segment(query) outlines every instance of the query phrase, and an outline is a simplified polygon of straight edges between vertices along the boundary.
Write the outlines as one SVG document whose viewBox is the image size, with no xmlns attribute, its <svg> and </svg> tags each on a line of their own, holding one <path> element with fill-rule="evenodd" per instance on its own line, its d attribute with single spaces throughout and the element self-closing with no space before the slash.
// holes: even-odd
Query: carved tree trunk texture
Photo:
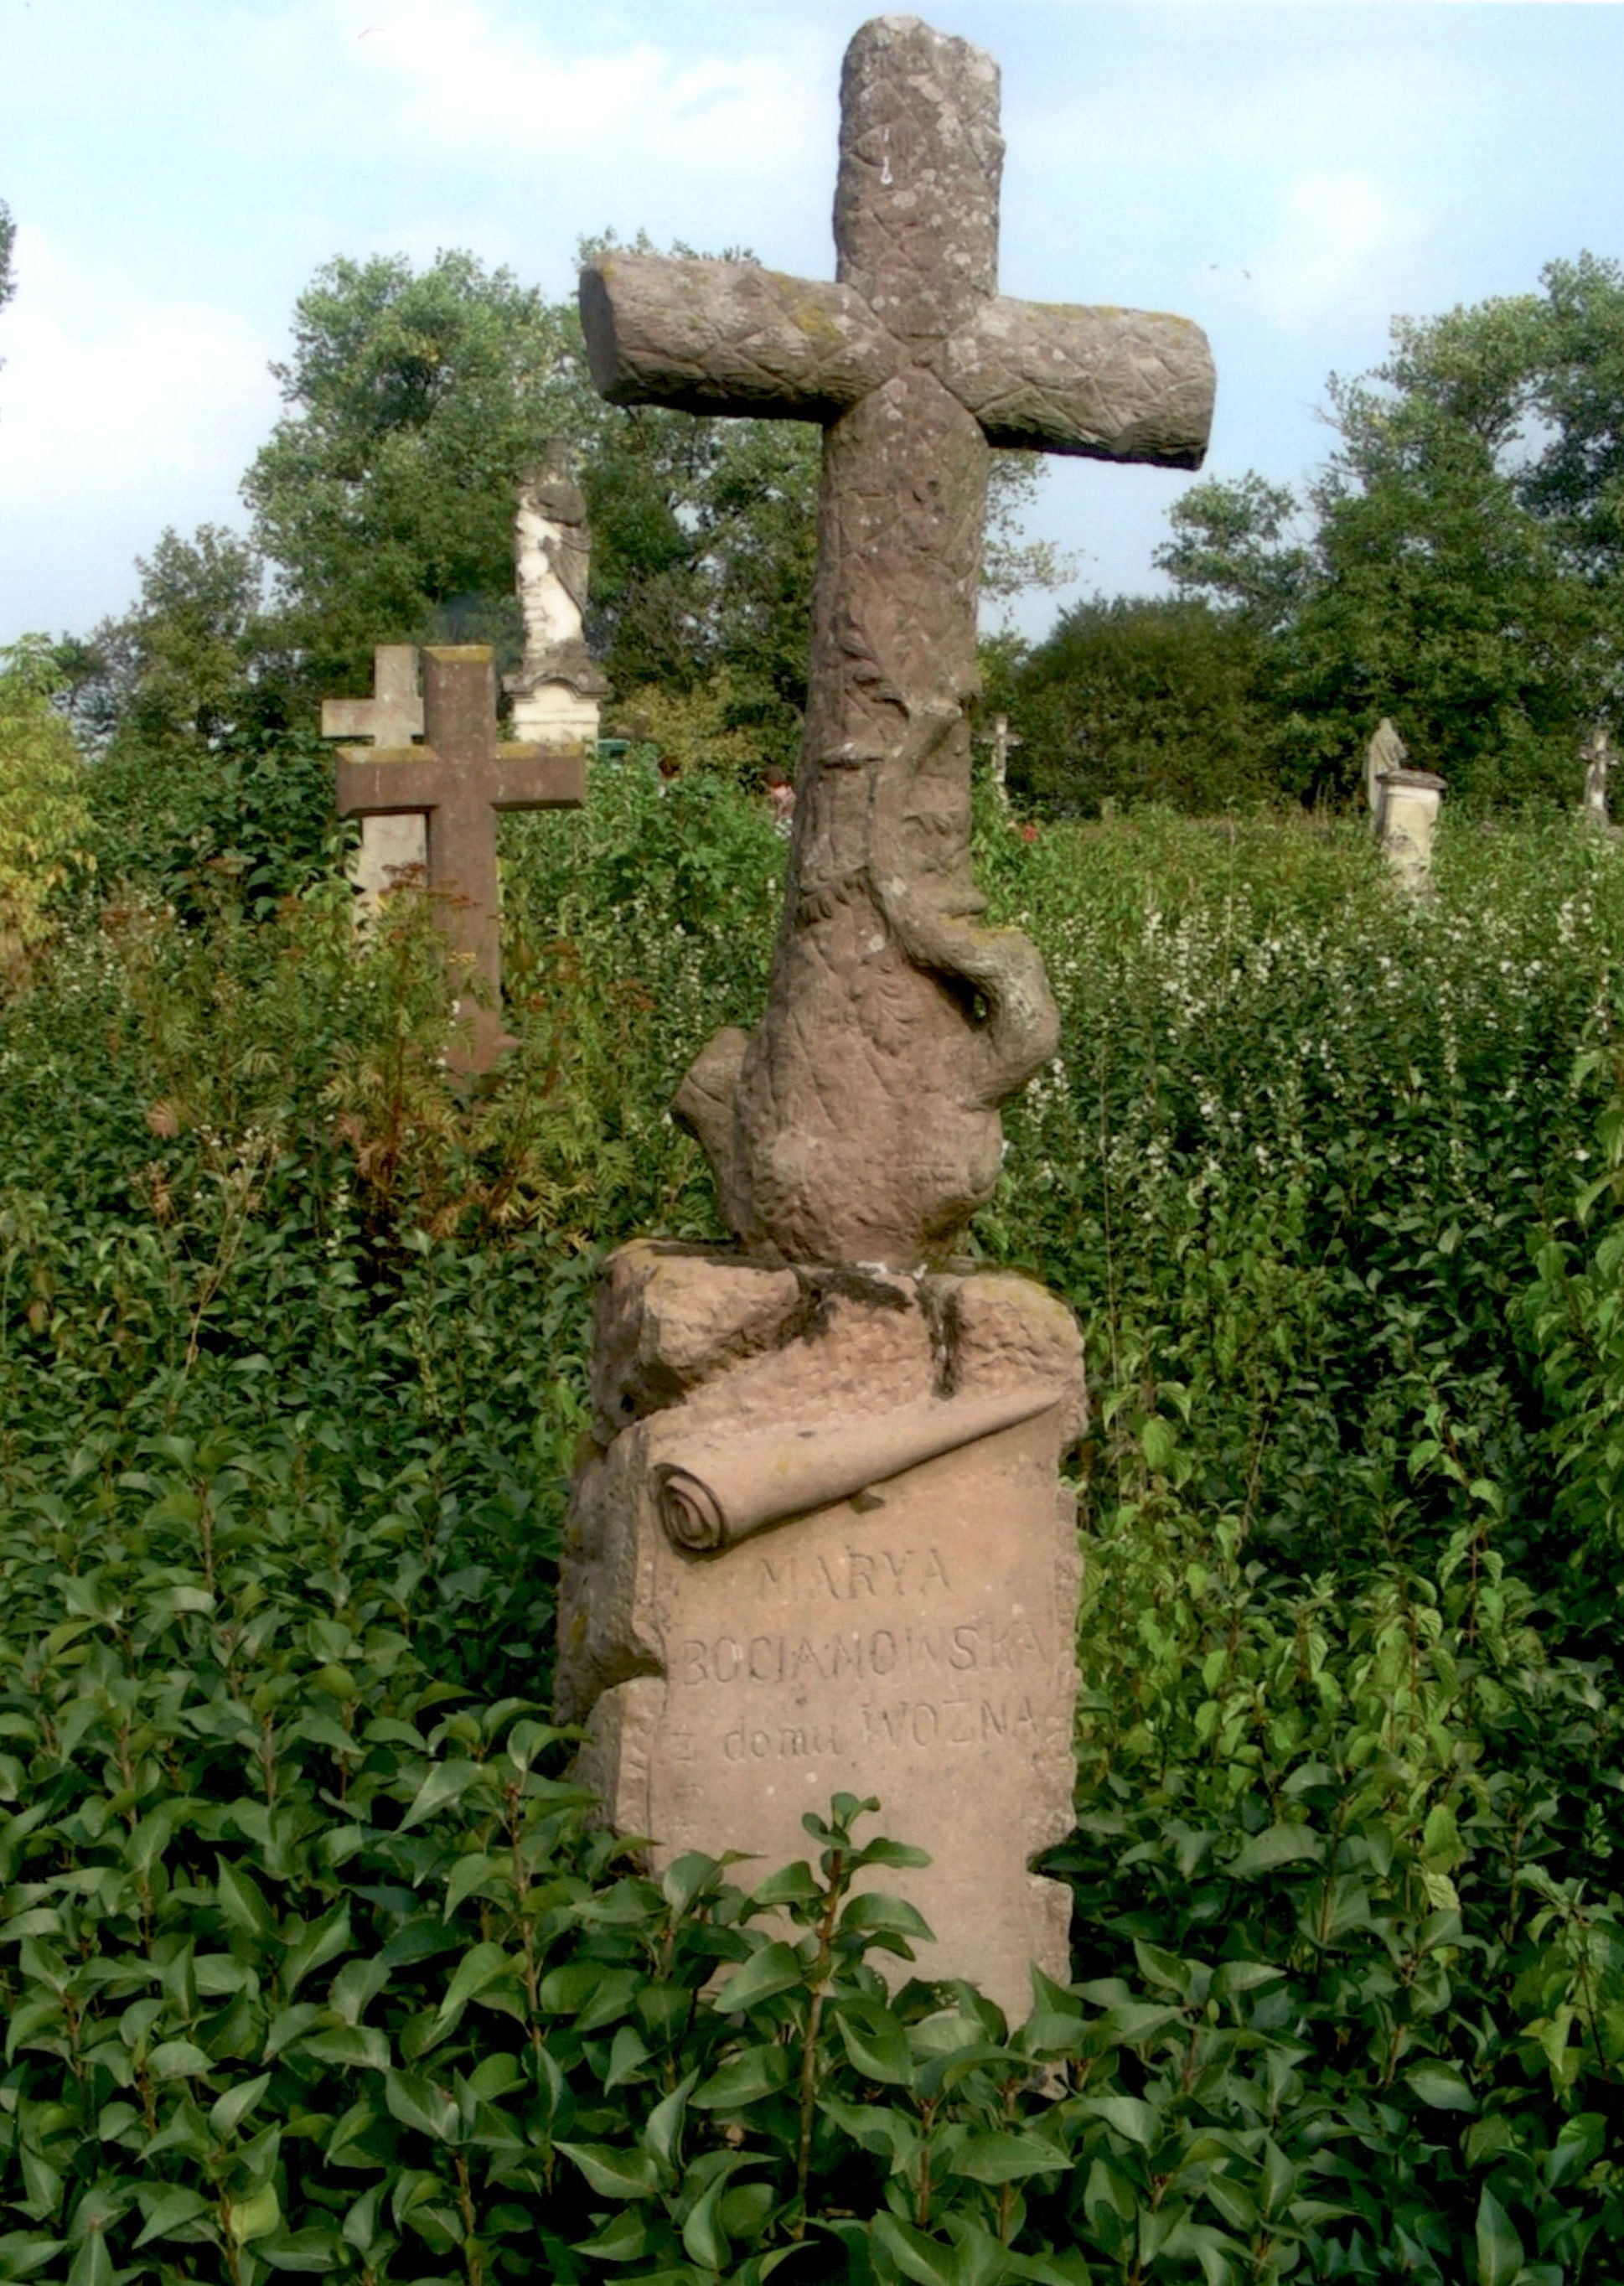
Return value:
<svg viewBox="0 0 1624 2286">
<path fill-rule="evenodd" d="M 997 66 L 981 51 L 904 17 L 865 24 L 847 55 L 835 220 L 839 282 L 811 285 L 753 266 L 614 256 L 583 276 L 581 302 L 595 382 L 612 399 L 815 420 L 825 425 L 808 699 L 786 901 L 761 1027 L 717 1036 L 686 1081 L 676 1107 L 706 1143 L 729 1222 L 752 1249 L 796 1260 L 913 1265 L 941 1254 L 995 1186 L 1002 1152 L 998 1106 L 1055 1051 L 1059 1022 L 1037 952 L 1019 934 L 984 926 L 971 871 L 968 702 L 976 690 L 976 610 L 989 442 L 1197 467 L 1210 420 L 1213 370 L 1200 330 L 1178 318 L 1019 303 L 996 296 L 997 185 L 1002 155 Z"/>
</svg>

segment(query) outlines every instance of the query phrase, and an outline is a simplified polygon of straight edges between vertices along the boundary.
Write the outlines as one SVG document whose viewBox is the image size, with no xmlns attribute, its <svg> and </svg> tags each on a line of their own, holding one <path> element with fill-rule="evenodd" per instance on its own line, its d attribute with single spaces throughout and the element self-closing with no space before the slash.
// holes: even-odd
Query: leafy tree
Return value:
<svg viewBox="0 0 1624 2286">
<path fill-rule="evenodd" d="M 1294 493 L 1250 471 L 1237 480 L 1210 478 L 1188 489 L 1169 511 L 1174 538 L 1154 552 L 1153 562 L 1171 577 L 1182 594 L 1247 614 L 1264 630 L 1274 632 L 1289 621 L 1312 585 L 1314 564 L 1310 549 L 1290 533 L 1299 507 Z"/>
<path fill-rule="evenodd" d="M 1589 255 L 1546 268 L 1542 293 L 1505 297 L 1423 320 L 1396 319 L 1390 357 L 1369 375 L 1328 383 L 1336 449 L 1304 495 L 1311 536 L 1295 534 L 1296 498 L 1257 476 L 1193 487 L 1173 512 L 1174 537 L 1157 556 L 1181 592 L 1250 619 L 1269 635 L 1269 671 L 1285 780 L 1304 793 L 1353 785 L 1361 745 L 1382 713 L 1393 715 L 1415 756 L 1478 797 L 1573 795 L 1575 745 L 1589 721 L 1624 711 L 1618 662 L 1624 619 L 1624 272 Z"/>
<path fill-rule="evenodd" d="M 1600 692 L 1586 667 L 1596 639 L 1592 596 L 1565 566 L 1561 535 L 1531 512 L 1489 434 L 1420 385 L 1405 386 L 1399 361 L 1396 398 L 1358 383 L 1334 389 L 1344 445 L 1316 489 L 1322 577 L 1303 603 L 1292 635 L 1289 690 L 1314 776 L 1321 779 L 1384 713 L 1399 721 L 1415 760 L 1450 776 L 1460 790 L 1495 798 L 1541 790 L 1571 796 L 1575 743 Z"/>
<path fill-rule="evenodd" d="M 311 684 L 330 690 L 364 683 L 376 642 L 512 637 L 516 630 L 511 530 L 516 476 L 554 433 L 571 432 L 582 392 L 567 315 L 502 269 L 489 272 L 470 254 L 448 251 L 418 273 L 403 256 L 328 263 L 296 304 L 293 356 L 274 368 L 288 408 L 243 479 L 257 546 L 277 568 L 277 599 L 287 639 L 301 651 Z"/>
<path fill-rule="evenodd" d="M 92 733 L 117 736 L 149 752 L 169 753 L 211 752 L 278 714 L 276 682 L 262 611 L 263 565 L 256 550 L 238 534 L 206 523 L 187 540 L 166 528 L 150 556 L 136 561 L 140 584 L 136 605 L 122 619 L 103 621 L 75 659 L 75 713 Z"/>
<path fill-rule="evenodd" d="M 590 635 L 605 663 L 621 713 L 648 713 L 650 691 L 690 696 L 713 684 L 718 729 L 737 735 L 760 758 L 784 760 L 795 745 L 804 694 L 816 525 L 818 435 L 811 427 L 751 419 L 703 420 L 656 409 L 606 410 L 584 472 L 595 535 Z"/>
<path fill-rule="evenodd" d="M 1093 809 L 1102 799 L 1160 800 L 1189 811 L 1218 808 L 1265 795 L 1271 789 L 1270 717 L 1259 687 L 1263 645 L 1257 631 L 1242 616 L 1222 614 L 1202 602 L 1094 597 L 1066 612 L 1052 635 L 1007 675 L 1007 708 L 1021 743 L 1011 755 L 1011 788 L 1065 813 Z"/>
<path fill-rule="evenodd" d="M 1546 298 L 1540 318 L 1540 354 L 1532 396 L 1538 445 L 1523 480 L 1524 497 L 1535 514 L 1556 525 L 1581 572 L 1597 586 L 1611 586 L 1624 571 L 1624 266 L 1582 253 L 1574 263 L 1553 262 L 1543 273 Z"/>
<path fill-rule="evenodd" d="M 511 558 L 513 501 L 519 475 L 551 437 L 572 442 L 595 528 L 589 635 L 627 710 L 647 712 L 650 690 L 686 698 L 721 677 L 710 707 L 717 730 L 764 759 L 789 759 L 798 739 L 808 647 L 820 437 L 812 425 L 608 406 L 590 390 L 574 303 L 551 303 L 466 253 L 443 253 L 421 273 L 402 257 L 328 264 L 296 304 L 293 357 L 277 370 L 288 409 L 244 479 L 257 545 L 276 568 L 280 635 L 300 658 L 309 694 L 365 682 L 374 642 L 487 638 L 513 655 L 519 634 Z M 989 591 L 996 596 L 1067 575 L 1050 551 L 1022 544 L 1018 520 L 1037 482 L 1031 455 L 997 455 L 989 525 Z"/>
</svg>

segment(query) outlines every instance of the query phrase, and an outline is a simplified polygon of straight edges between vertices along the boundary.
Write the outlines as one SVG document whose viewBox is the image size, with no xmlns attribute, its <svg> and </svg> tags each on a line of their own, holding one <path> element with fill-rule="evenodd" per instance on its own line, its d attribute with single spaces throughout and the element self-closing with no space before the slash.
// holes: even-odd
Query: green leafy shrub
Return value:
<svg viewBox="0 0 1624 2286">
<path fill-rule="evenodd" d="M 1620 2214 L 1616 2085 L 1624 2064 L 1616 1807 L 1620 1700 L 1610 1573 L 1612 1035 L 1624 878 L 1610 844 L 1563 830 L 1446 832 L 1431 906 L 1393 899 L 1366 836 L 1302 821 L 1193 824 L 1155 814 L 1029 840 L 987 808 L 981 867 L 999 910 L 1034 929 L 1052 970 L 1066 1029 L 1061 1064 L 1011 1115 L 1007 1176 L 973 1242 L 1035 1269 L 1078 1307 L 1095 1392 L 1079 1461 L 1087 1564 L 1078 1828 L 1055 1862 L 1077 1897 L 1073 1977 L 1013 2037 L 981 1998 L 930 1986 L 928 1946 L 905 1901 L 851 1890 L 859 1804 L 837 1803 L 806 1871 L 682 1862 L 661 1885 L 632 1870 L 587 1824 L 547 1724 L 556 1533 L 585 1418 L 587 1306 L 603 1249 L 639 1227 L 716 1234 L 699 1154 L 665 1113 L 671 1088 L 713 1024 L 753 1017 L 784 856 L 761 806 L 705 778 L 664 789 L 634 767 L 601 771 L 587 813 L 516 821 L 508 831 L 507 972 L 518 1049 L 487 1089 L 445 1079 L 439 945 L 419 901 L 357 946 L 332 853 L 256 884 L 251 867 L 126 861 L 124 886 L 67 908 L 28 991 L 0 1014 L 0 2277 L 257 2282 L 316 2267 L 377 2286 L 511 2277 L 1228 2282 L 1290 2277 L 1612 2286 Z M 856 1871 L 906 1891 L 908 1852 L 886 1845 Z"/>
<path fill-rule="evenodd" d="M 84 769 L 67 723 L 52 709 L 53 656 L 42 638 L 28 639 L 0 651 L 0 976 L 17 968 L 49 933 L 51 909 L 56 894 L 89 862 L 90 824 L 84 795 Z"/>
</svg>

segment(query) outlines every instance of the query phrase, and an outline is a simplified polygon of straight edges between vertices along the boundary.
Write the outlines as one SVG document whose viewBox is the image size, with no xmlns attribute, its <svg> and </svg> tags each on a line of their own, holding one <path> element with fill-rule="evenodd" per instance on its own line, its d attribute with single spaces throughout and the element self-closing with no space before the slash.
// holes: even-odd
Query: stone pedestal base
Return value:
<svg viewBox="0 0 1624 2286">
<path fill-rule="evenodd" d="M 516 739 L 582 750 L 589 762 L 595 757 L 598 736 L 600 711 L 597 698 L 593 695 L 581 696 L 562 682 L 544 682 L 531 689 L 510 678 L 507 687 L 512 698 L 512 735 Z"/>
<path fill-rule="evenodd" d="M 1031 2006 L 1028 1964 L 1068 1977 L 1068 1892 L 1029 1872 L 1030 1860 L 1072 1828 L 1077 1560 L 1074 1514 L 1057 1474 L 1084 1406 L 1078 1337 L 1068 1312 L 1030 1281 L 997 1273 L 910 1278 L 782 1268 L 643 1242 L 611 1260 L 599 1299 L 594 1391 L 597 1450 L 579 1474 L 566 1533 L 560 1604 L 558 1714 L 587 1727 L 582 1769 L 618 1830 L 646 1840 L 656 1869 L 687 1849 L 756 1852 L 761 1872 L 810 1852 L 800 1819 L 839 1791 L 879 1797 L 884 1831 L 931 1850 L 933 1864 L 901 1882 L 937 1935 L 910 1975 L 972 1977 L 1016 2020 Z"/>
<path fill-rule="evenodd" d="M 1433 773 L 1405 769 L 1385 771 L 1378 780 L 1383 798 L 1377 818 L 1382 847 L 1397 884 L 1410 895 L 1423 895 L 1429 891 L 1434 832 L 1447 782 Z"/>
</svg>

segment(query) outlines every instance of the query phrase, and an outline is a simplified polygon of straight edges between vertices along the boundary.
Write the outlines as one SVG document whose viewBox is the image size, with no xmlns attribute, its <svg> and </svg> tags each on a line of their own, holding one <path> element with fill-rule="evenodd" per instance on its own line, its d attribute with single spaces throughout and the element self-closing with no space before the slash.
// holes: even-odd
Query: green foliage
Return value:
<svg viewBox="0 0 1624 2286">
<path fill-rule="evenodd" d="M 167 529 L 149 558 L 137 560 L 140 586 L 136 605 L 122 620 L 103 622 L 72 661 L 75 714 L 102 736 L 158 761 L 199 760 L 265 724 L 280 727 L 279 695 L 267 672 L 267 639 L 261 611 L 262 564 L 254 550 L 230 532 L 205 524 L 188 542 Z"/>
<path fill-rule="evenodd" d="M 615 692 L 616 719 L 633 728 L 662 695 L 666 708 L 697 699 L 717 716 L 716 733 L 738 743 L 746 760 L 793 761 L 804 700 L 820 434 L 812 427 L 750 419 L 703 421 L 657 410 L 612 414 L 605 407 L 584 474 L 594 535 L 592 626 Z"/>
<path fill-rule="evenodd" d="M 186 540 L 168 530 L 138 568 L 141 592 L 130 611 L 60 647 L 79 729 L 93 751 L 113 745 L 153 767 L 296 735 L 321 697 L 367 689 L 378 642 L 492 642 L 502 671 L 516 664 L 522 635 L 513 574 L 513 512 L 519 477 L 558 438 L 571 445 L 587 495 L 595 539 L 587 632 L 628 720 L 703 712 L 711 758 L 737 766 L 794 761 L 804 702 L 820 440 L 815 426 L 608 406 L 591 390 L 573 298 L 556 303 L 454 249 L 419 269 L 403 256 L 326 264 L 295 306 L 292 355 L 275 369 L 288 408 L 243 477 L 252 542 L 210 525 Z M 995 455 L 988 533 L 989 594 L 1003 597 L 1063 576 L 1051 551 L 1022 542 L 1019 519 L 1038 481 L 1033 455 Z"/>
<path fill-rule="evenodd" d="M 1525 1328 L 1540 1360 L 1549 1411 L 1552 1455 L 1558 1472 L 1556 1514 L 1578 1540 L 1581 1562 L 1609 1564 L 1624 1543 L 1624 1062 L 1620 1059 L 1616 1002 L 1605 1044 L 1582 1052 L 1575 1066 L 1578 1083 L 1606 1079 L 1609 1094 L 1596 1129 L 1596 1170 L 1578 1194 L 1572 1213 L 1550 1217 L 1537 1242 L 1535 1279 L 1524 1305 Z"/>
<path fill-rule="evenodd" d="M 1367 377 L 1328 383 L 1337 447 L 1305 496 L 1312 535 L 1296 536 L 1294 496 L 1255 476 L 1192 487 L 1173 512 L 1174 538 L 1157 557 L 1186 595 L 1201 596 L 1269 631 L 1268 667 L 1286 787 L 1307 794 L 1352 787 L 1361 745 L 1384 713 L 1397 721 L 1417 762 L 1443 772 L 1457 792 L 1485 801 L 1573 799 L 1578 741 L 1593 721 L 1619 715 L 1617 659 L 1624 615 L 1620 412 L 1624 406 L 1624 278 L 1616 264 L 1587 255 L 1545 269 L 1542 293 L 1495 300 L 1423 320 L 1395 319 L 1391 357 Z"/>
<path fill-rule="evenodd" d="M 687 1857 L 654 1882 L 591 1831 L 547 1714 L 557 1533 L 586 1407 L 587 1308 L 601 1250 L 635 1228 L 714 1235 L 707 1178 L 663 1106 L 709 1028 L 757 1013 L 784 861 L 763 808 L 714 775 L 665 784 L 632 760 L 597 771 L 588 809 L 506 825 L 508 1016 L 520 1044 L 486 1090 L 461 1094 L 444 1076 L 445 977 L 422 901 L 400 895 L 358 948 L 333 850 L 271 880 L 207 857 L 165 870 L 126 822 L 123 888 L 71 907 L 0 1033 L 0 2276 L 252 2285 L 306 2267 L 380 2286 L 512 2279 L 1241 2284 L 1275 2278 L 1608 2286 L 1623 2225 L 1617 2092 L 1624 2055 L 1615 1512 L 1617 1177 L 1624 1098 L 1612 1037 L 1624 871 L 1605 839 L 1557 826 L 1443 832 L 1432 903 L 1399 903 L 1364 833 L 1297 821 L 1045 826 L 1029 841 L 982 805 L 981 866 L 997 910 L 1036 931 L 1062 1005 L 1066 1053 L 1012 1113 L 1006 1181 L 974 1233 L 981 1254 L 1035 1267 L 1083 1316 L 1095 1412 L 1077 1466 L 1086 1549 L 1078 1831 L 1053 1862 L 1076 1896 L 1074 1971 L 1014 2033 L 967 1987 L 934 1988 L 903 1846 L 873 1841 L 867 1804 L 837 1801 L 789 1872 Z"/>
<path fill-rule="evenodd" d="M 48 933 L 52 895 L 89 863 L 90 823 L 84 795 L 84 769 L 67 723 L 51 704 L 57 679 L 54 650 L 43 637 L 27 637 L 0 651 L 0 976 L 15 970 Z"/>
<path fill-rule="evenodd" d="M 569 422 L 572 337 L 567 316 L 501 269 L 489 272 L 470 254 L 444 251 L 420 273 L 402 256 L 329 262 L 296 304 L 292 358 L 276 369 L 288 408 L 243 480 L 258 548 L 278 568 L 286 636 L 304 652 L 312 689 L 366 688 L 373 645 L 382 641 L 513 640 L 517 633 L 512 567 L 512 508 L 518 474 Z"/>
<path fill-rule="evenodd" d="M 1288 623 L 1313 582 L 1313 560 L 1308 549 L 1290 536 L 1297 504 L 1293 493 L 1250 472 L 1233 483 L 1210 477 L 1187 488 L 1168 512 L 1173 538 L 1156 551 L 1154 559 L 1183 595 L 1215 600 L 1272 633 Z"/>
<path fill-rule="evenodd" d="M 1067 611 L 1049 637 L 1023 660 L 1010 678 L 1006 707 L 1023 745 L 1011 756 L 1011 789 L 1063 816 L 1087 813 L 1102 800 L 1150 800 L 1199 813 L 1266 799 L 1274 783 L 1268 746 L 1272 725 L 1264 693 L 1264 649 L 1255 630 L 1244 619 L 1218 614 L 1202 603 L 1094 599 Z"/>
</svg>

